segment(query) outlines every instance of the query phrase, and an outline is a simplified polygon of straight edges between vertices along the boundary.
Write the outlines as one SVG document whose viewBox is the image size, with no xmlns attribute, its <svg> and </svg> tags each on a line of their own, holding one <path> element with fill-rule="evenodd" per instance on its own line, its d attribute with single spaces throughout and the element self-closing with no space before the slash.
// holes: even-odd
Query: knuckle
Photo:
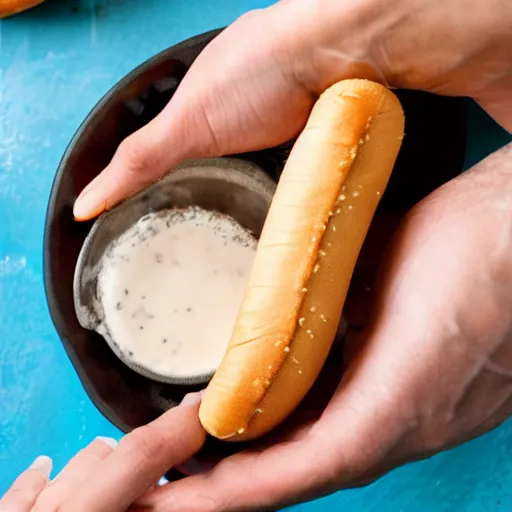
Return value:
<svg viewBox="0 0 512 512">
<path fill-rule="evenodd" d="M 350 446 L 345 447 L 343 455 L 338 458 L 336 463 L 333 464 L 331 473 L 329 475 L 329 483 L 337 485 L 340 481 L 346 483 L 353 483 L 366 478 L 368 474 L 381 459 L 383 455 L 379 453 L 377 446 L 373 443 L 366 443 L 366 440 L 356 441 Z"/>
<path fill-rule="evenodd" d="M 2 507 L 7 507 L 6 503 L 15 503 L 20 506 L 28 506 L 37 496 L 44 487 L 46 481 L 43 475 L 37 471 L 29 470 L 21 475 L 13 484 L 2 499 L 0 499 L 0 511 L 5 509 Z"/>
<path fill-rule="evenodd" d="M 130 453 L 136 454 L 142 459 L 150 461 L 160 456 L 166 448 L 166 442 L 160 432 L 155 432 L 151 426 L 145 425 L 134 430 L 121 441 L 120 445 L 124 445 L 124 449 Z"/>
<path fill-rule="evenodd" d="M 148 151 L 140 139 L 134 134 L 122 141 L 118 148 L 117 152 L 123 163 L 123 166 L 126 171 L 131 174 L 140 175 L 152 167 L 152 160 L 151 156 L 152 152 Z"/>
<path fill-rule="evenodd" d="M 247 23 L 251 24 L 261 16 L 261 12 L 264 10 L 255 8 L 244 13 L 239 16 L 236 21 L 237 24 L 243 24 Z"/>
<path fill-rule="evenodd" d="M 369 474 L 373 471 L 377 463 L 374 456 L 373 456 L 363 452 L 357 454 L 352 453 L 348 459 L 347 468 L 347 472 L 352 482 L 363 481 L 367 479 Z"/>
<path fill-rule="evenodd" d="M 442 451 L 449 443 L 449 437 L 445 431 L 444 433 L 442 428 L 435 430 L 431 431 L 419 436 L 417 442 L 416 451 L 420 453 L 423 456 L 430 456 L 438 453 Z"/>
<path fill-rule="evenodd" d="M 105 442 L 100 439 L 95 439 L 86 449 L 91 457 L 99 459 L 102 459 L 108 456 L 113 450 L 112 446 L 109 445 Z"/>
<path fill-rule="evenodd" d="M 25 491 L 25 490 L 20 487 L 12 487 L 4 497 L 4 498 L 0 499 L 0 511 L 8 511 L 10 504 L 15 503 L 18 505 L 23 505 L 29 501 L 29 497 Z"/>
<path fill-rule="evenodd" d="M 53 492 L 43 492 L 38 499 L 35 505 L 32 510 L 32 512 L 57 512 L 61 510 L 61 500 L 57 494 Z"/>
</svg>

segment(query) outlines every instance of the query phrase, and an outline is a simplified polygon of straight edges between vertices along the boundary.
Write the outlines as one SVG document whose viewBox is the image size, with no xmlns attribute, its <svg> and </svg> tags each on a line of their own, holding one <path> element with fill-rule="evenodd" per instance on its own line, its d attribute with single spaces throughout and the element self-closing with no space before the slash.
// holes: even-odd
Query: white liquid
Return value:
<svg viewBox="0 0 512 512">
<path fill-rule="evenodd" d="M 184 210 L 170 210 L 146 216 L 114 242 L 105 254 L 98 282 L 98 290 L 105 317 L 103 327 L 131 362 L 159 375 L 181 377 L 201 375 L 215 370 L 220 363 L 230 338 L 255 255 L 256 241 L 250 233 L 239 226 L 233 219 L 195 208 Z"/>
</svg>

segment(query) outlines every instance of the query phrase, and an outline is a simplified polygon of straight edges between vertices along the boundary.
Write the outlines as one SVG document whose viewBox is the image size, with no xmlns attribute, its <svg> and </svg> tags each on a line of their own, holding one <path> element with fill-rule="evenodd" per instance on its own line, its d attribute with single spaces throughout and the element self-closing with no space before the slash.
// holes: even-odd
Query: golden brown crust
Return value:
<svg viewBox="0 0 512 512">
<path fill-rule="evenodd" d="M 267 432 L 287 417 L 303 398 L 317 377 L 332 344 L 356 260 L 382 193 L 385 188 L 401 144 L 404 122 L 402 109 L 396 97 L 381 85 L 364 80 L 346 80 L 332 86 L 318 99 L 304 130 L 296 142 L 281 178 L 264 226 L 250 278 L 228 349 L 222 362 L 205 392 L 199 412 L 202 424 L 209 433 L 217 438 L 238 440 L 254 438 Z"/>
<path fill-rule="evenodd" d="M 0 18 L 4 18 L 18 13 L 28 9 L 37 6 L 45 0 L 0 0 Z"/>
</svg>

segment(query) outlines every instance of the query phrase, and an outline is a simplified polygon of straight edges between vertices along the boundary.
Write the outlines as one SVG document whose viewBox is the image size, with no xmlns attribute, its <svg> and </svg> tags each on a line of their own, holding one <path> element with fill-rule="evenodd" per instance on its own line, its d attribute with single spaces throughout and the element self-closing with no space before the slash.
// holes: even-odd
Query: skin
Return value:
<svg viewBox="0 0 512 512">
<path fill-rule="evenodd" d="M 139 502 L 156 511 L 220 511 L 275 510 L 274 506 L 295 503 L 341 489 L 367 483 L 400 464 L 425 457 L 478 436 L 504 421 L 512 413 L 512 316 L 510 312 L 512 297 L 512 144 L 459 178 L 443 186 L 411 211 L 396 233 L 380 273 L 373 314 L 366 329 L 351 349 L 346 374 L 321 417 L 262 451 L 239 454 L 223 461 L 207 474 L 194 476 L 149 493 Z"/>
<path fill-rule="evenodd" d="M 490 0 L 484 3 L 479 0 L 365 0 L 344 3 L 337 0 L 286 0 L 264 10 L 250 12 L 241 17 L 210 44 L 195 61 L 174 97 L 160 115 L 143 128 L 123 141 L 109 166 L 82 193 L 75 204 L 74 213 L 78 220 L 91 218 L 153 182 L 186 158 L 231 154 L 270 147 L 290 140 L 300 132 L 318 95 L 330 85 L 341 79 L 355 77 L 379 80 L 388 86 L 426 90 L 440 94 L 473 97 L 508 130 L 512 131 L 512 106 L 509 100 L 512 78 L 509 53 L 512 42 L 512 4 L 507 0 Z"/>
<path fill-rule="evenodd" d="M 54 479 L 50 481 L 51 459 L 39 457 L 32 466 L 18 478 L 0 501 L 0 512 L 124 512 L 134 500 L 153 487 L 163 474 L 173 466 L 182 464 L 200 449 L 205 439 L 205 433 L 198 420 L 199 393 L 186 396 L 180 405 L 146 426 L 140 427 L 124 437 L 118 445 L 114 440 L 98 438 L 76 455 Z"/>
<path fill-rule="evenodd" d="M 111 460 L 101 479 L 93 476 L 76 487 L 73 507 L 57 509 L 96 511 L 88 497 L 92 482 L 99 487 L 94 498 L 100 500 L 109 477 L 124 497 L 123 505 L 138 498 L 129 510 L 216 512 L 221 511 L 268 510 L 367 482 L 408 461 L 423 458 L 482 434 L 504 421 L 512 413 L 512 238 L 512 147 L 508 145 L 419 203 L 402 221 L 386 254 L 372 300 L 371 314 L 358 322 L 363 329 L 350 337 L 345 374 L 333 398 L 323 411 L 310 410 L 305 421 L 261 450 L 232 455 L 207 472 L 145 492 L 166 464 L 146 462 L 153 479 L 134 486 L 134 473 L 121 469 L 140 456 L 136 447 Z M 108 168 L 79 196 L 74 213 L 78 219 L 90 218 L 150 184 L 186 158 L 227 154 L 275 146 L 299 134 L 319 93 L 338 80 L 355 76 L 380 80 L 388 86 L 427 90 L 441 94 L 472 97 L 507 130 L 512 131 L 512 67 L 509 56 L 512 45 L 512 3 L 508 0 L 359 0 L 347 3 L 337 0 L 284 0 L 269 8 L 244 15 L 210 44 L 193 65 L 173 99 L 160 116 L 122 143 Z M 176 461 L 172 457 L 174 437 L 168 436 L 167 466 Z"/>
</svg>

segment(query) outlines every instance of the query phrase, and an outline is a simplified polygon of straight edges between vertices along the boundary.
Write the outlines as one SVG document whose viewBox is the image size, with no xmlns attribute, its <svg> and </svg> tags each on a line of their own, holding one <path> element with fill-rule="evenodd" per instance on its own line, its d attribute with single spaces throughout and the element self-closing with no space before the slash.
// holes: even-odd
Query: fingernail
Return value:
<svg viewBox="0 0 512 512">
<path fill-rule="evenodd" d="M 181 405 L 193 405 L 197 404 L 201 401 L 202 393 L 203 392 L 196 392 L 194 393 L 190 393 L 186 395 L 185 396 L 180 404 Z"/>
<path fill-rule="evenodd" d="M 32 463 L 29 468 L 29 470 L 34 470 L 39 472 L 47 479 L 49 479 L 52 470 L 53 462 L 51 458 L 47 456 L 43 455 L 37 457 Z"/>
<path fill-rule="evenodd" d="M 92 181 L 81 193 L 74 203 L 73 212 L 74 217 L 79 220 L 84 219 L 89 219 L 93 217 L 103 210 L 105 201 L 96 194 L 97 188 Z"/>
<path fill-rule="evenodd" d="M 118 444 L 118 441 L 113 438 L 109 437 L 108 437 L 99 436 L 95 439 L 101 441 L 113 449 L 117 448 Z"/>
</svg>

